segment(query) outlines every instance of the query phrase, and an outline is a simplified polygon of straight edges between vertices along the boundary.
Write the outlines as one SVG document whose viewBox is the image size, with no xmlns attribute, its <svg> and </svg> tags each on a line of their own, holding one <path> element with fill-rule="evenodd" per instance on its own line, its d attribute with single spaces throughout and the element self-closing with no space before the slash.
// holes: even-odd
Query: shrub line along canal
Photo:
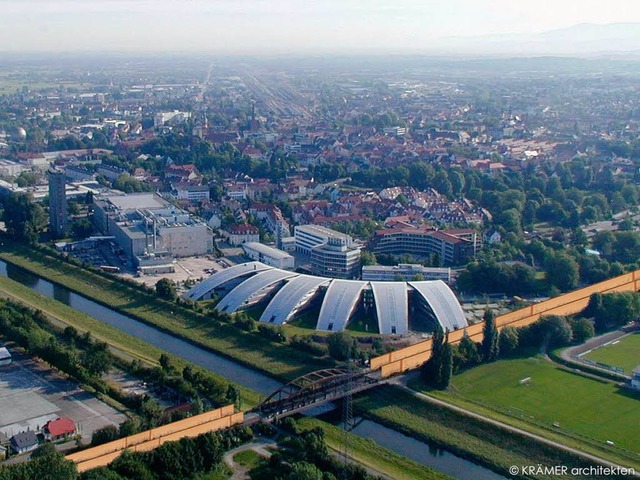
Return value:
<svg viewBox="0 0 640 480">
<path fill-rule="evenodd" d="M 20 283 L 47 297 L 52 298 L 92 317 L 186 360 L 266 396 L 280 387 L 282 383 L 266 375 L 239 364 L 225 357 L 199 347 L 88 299 L 64 287 L 50 282 L 17 266 L 0 261 L 0 274 Z M 484 480 L 501 479 L 507 478 L 490 470 L 463 458 L 459 457 L 445 449 L 437 448 L 427 443 L 407 436 L 367 419 L 352 431 L 363 438 L 370 438 L 380 445 L 415 461 L 456 478 L 476 478 Z"/>
</svg>

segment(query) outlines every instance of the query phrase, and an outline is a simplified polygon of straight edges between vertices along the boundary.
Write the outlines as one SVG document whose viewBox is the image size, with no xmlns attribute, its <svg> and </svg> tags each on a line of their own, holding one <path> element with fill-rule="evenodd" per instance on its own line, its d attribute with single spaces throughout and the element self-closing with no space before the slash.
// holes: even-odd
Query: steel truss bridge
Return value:
<svg viewBox="0 0 640 480">
<path fill-rule="evenodd" d="M 349 394 L 357 393 L 371 388 L 379 384 L 381 380 L 379 372 L 373 372 L 362 370 L 351 370 L 344 368 L 335 368 L 312 372 L 297 378 L 278 389 L 263 401 L 254 411 L 262 416 L 265 421 L 297 413 L 309 408 L 340 399 Z"/>
</svg>

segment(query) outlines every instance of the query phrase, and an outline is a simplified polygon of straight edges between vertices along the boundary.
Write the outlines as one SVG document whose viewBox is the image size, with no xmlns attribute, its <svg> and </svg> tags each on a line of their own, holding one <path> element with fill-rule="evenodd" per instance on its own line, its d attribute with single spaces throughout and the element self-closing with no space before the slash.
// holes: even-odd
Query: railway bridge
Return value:
<svg viewBox="0 0 640 480">
<path fill-rule="evenodd" d="M 343 368 L 333 368 L 308 373 L 284 385 L 270 395 L 259 405 L 253 411 L 263 419 L 269 421 L 279 417 L 287 416 L 320 405 L 343 398 L 343 397 L 370 389 L 383 382 L 379 372 L 372 372 L 368 370 Z"/>
</svg>

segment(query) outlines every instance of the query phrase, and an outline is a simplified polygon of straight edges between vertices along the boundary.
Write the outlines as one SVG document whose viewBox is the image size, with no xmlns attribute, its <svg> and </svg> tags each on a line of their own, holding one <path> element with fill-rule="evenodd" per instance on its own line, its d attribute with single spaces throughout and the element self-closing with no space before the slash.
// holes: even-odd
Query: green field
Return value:
<svg viewBox="0 0 640 480">
<path fill-rule="evenodd" d="M 607 440 L 615 443 L 615 448 L 633 452 L 636 461 L 640 461 L 640 402 L 640 397 L 613 384 L 588 378 L 560 368 L 539 355 L 534 357 L 506 360 L 478 366 L 454 377 L 449 392 L 431 393 L 445 400 L 464 400 L 494 412 L 518 419 L 536 426 L 565 433 L 578 439 L 583 439 L 593 445 L 606 445 Z M 525 383 L 520 383 L 525 378 L 531 378 Z"/>
<path fill-rule="evenodd" d="M 440 447 L 443 447 L 460 456 L 507 475 L 511 465 L 525 465 L 534 464 L 551 465 L 584 466 L 590 463 L 577 456 L 516 433 L 512 433 L 497 426 L 475 419 L 446 407 L 433 404 L 401 388 L 392 386 L 382 386 L 364 393 L 354 399 L 354 409 L 358 414 L 389 427 L 397 431 Z"/>
<path fill-rule="evenodd" d="M 310 429 L 318 427 L 322 428 L 325 433 L 325 440 L 329 448 L 340 453 L 346 435 L 349 442 L 349 456 L 359 463 L 397 480 L 444 480 L 450 477 L 431 468 L 417 463 L 387 449 L 382 447 L 370 440 L 362 438 L 350 433 L 345 434 L 344 430 L 325 422 L 309 417 L 297 421 L 298 425 L 304 429 Z"/>
<path fill-rule="evenodd" d="M 619 342 L 599 347 L 583 357 L 585 358 L 611 366 L 622 368 L 627 374 L 631 374 L 634 369 L 640 366 L 640 333 L 635 333 L 622 338 Z"/>
</svg>

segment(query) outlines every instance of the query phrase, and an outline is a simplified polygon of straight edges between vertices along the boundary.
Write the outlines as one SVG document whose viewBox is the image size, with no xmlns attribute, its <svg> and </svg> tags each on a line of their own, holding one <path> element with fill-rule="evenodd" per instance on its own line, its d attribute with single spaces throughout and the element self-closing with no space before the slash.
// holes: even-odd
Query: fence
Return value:
<svg viewBox="0 0 640 480">
<path fill-rule="evenodd" d="M 631 291 L 639 291 L 640 269 L 632 272 L 583 288 L 550 299 L 497 317 L 495 321 L 499 329 L 506 326 L 519 327 L 530 325 L 536 321 L 543 315 L 570 315 L 578 313 L 586 307 L 592 294 Z M 380 370 L 383 378 L 417 368 L 429 359 L 431 353 L 432 343 L 430 339 L 396 351 L 372 358 L 369 365 L 372 370 Z M 465 333 L 475 342 L 482 342 L 484 322 L 479 322 L 464 329 L 456 330 L 449 333 L 449 343 L 455 344 L 459 343 Z"/>
<path fill-rule="evenodd" d="M 124 450 L 129 449 L 133 451 L 147 451 L 158 447 L 168 441 L 174 441 L 184 437 L 194 437 L 207 432 L 231 427 L 242 423 L 245 415 L 241 412 L 234 413 L 234 405 L 228 405 L 223 407 L 159 427 L 68 455 L 66 459 L 75 462 L 80 473 L 94 468 L 107 465 L 121 454 Z"/>
</svg>

